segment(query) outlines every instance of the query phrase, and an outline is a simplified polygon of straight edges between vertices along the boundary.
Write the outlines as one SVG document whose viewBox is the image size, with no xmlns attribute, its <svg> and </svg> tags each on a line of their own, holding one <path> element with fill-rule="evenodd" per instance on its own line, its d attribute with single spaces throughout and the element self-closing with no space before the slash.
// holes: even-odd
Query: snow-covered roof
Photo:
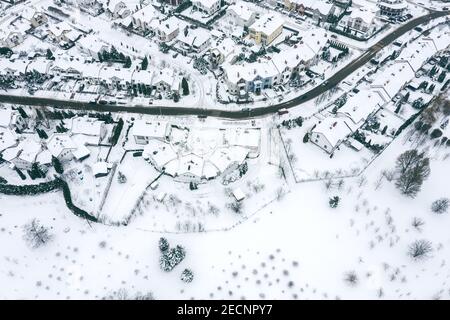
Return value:
<svg viewBox="0 0 450 320">
<path fill-rule="evenodd" d="M 24 140 L 23 140 L 19 143 L 18 147 L 20 150 L 19 159 L 20 159 L 29 163 L 34 163 L 38 154 L 42 151 L 42 147 L 40 143 L 36 141 L 33 138 L 29 137 Z"/>
<path fill-rule="evenodd" d="M 380 89 L 379 93 L 384 97 L 385 101 L 391 100 L 399 91 L 405 84 L 413 78 L 415 74 L 412 68 L 407 62 L 403 61 L 397 61 L 382 71 L 377 72 L 373 81 L 370 87 Z"/>
<path fill-rule="evenodd" d="M 238 2 L 228 7 L 228 11 L 232 11 L 237 16 L 241 18 L 242 20 L 247 21 L 251 19 L 254 14 L 254 11 L 244 2 Z"/>
<path fill-rule="evenodd" d="M 254 32 L 260 32 L 264 34 L 269 35 L 273 34 L 276 30 L 283 26 L 285 22 L 282 18 L 277 15 L 270 14 L 266 14 L 262 16 L 257 20 L 249 27 L 249 28 L 256 31 Z"/>
<path fill-rule="evenodd" d="M 350 14 L 349 17 L 351 19 L 360 19 L 369 25 L 373 22 L 376 16 L 376 12 L 373 11 L 366 8 L 361 8 L 357 9 L 353 9 Z"/>
<path fill-rule="evenodd" d="M 98 37 L 91 34 L 87 34 L 89 35 L 82 36 L 77 42 L 77 46 L 81 48 L 82 49 L 89 50 L 96 53 L 100 52 L 104 49 L 108 47 L 109 46 Z"/>
<path fill-rule="evenodd" d="M 99 137 L 101 134 L 102 128 L 104 124 L 104 122 L 98 120 L 98 119 L 86 117 L 75 117 L 71 119 L 71 133 L 74 134 L 80 134 L 94 136 Z"/>
<path fill-rule="evenodd" d="M 96 162 L 96 163 L 92 165 L 92 171 L 95 177 L 96 176 L 101 175 L 105 175 L 108 173 L 108 169 L 109 167 L 107 162 L 102 161 L 100 162 Z"/>
<path fill-rule="evenodd" d="M 224 131 L 224 136 L 225 144 L 232 146 L 238 146 L 250 148 L 259 148 L 260 144 L 261 134 L 260 129 L 229 129 Z"/>
<path fill-rule="evenodd" d="M 157 167 L 161 168 L 165 166 L 169 162 L 177 158 L 176 152 L 172 149 L 171 145 L 165 142 L 158 140 L 150 140 L 148 144 L 144 147 L 143 154 L 144 159 L 152 159 L 155 163 Z"/>
<path fill-rule="evenodd" d="M 50 25 L 49 29 L 47 30 L 55 36 L 58 37 L 65 33 L 69 32 L 73 30 L 73 27 L 69 25 L 66 21 L 62 21 L 62 22 L 55 24 Z"/>
<path fill-rule="evenodd" d="M 68 134 L 64 133 L 55 133 L 48 139 L 47 143 L 47 147 L 48 149 L 54 157 L 58 157 L 64 150 L 74 150 L 78 147 L 76 145 Z"/>
<path fill-rule="evenodd" d="M 168 125 L 168 122 L 164 121 L 153 121 L 139 120 L 135 120 L 132 130 L 133 136 L 140 136 L 159 139 L 165 139 Z"/>
<path fill-rule="evenodd" d="M 437 51 L 435 46 L 432 41 L 429 41 L 421 39 L 411 44 L 404 48 L 399 56 L 398 55 L 397 61 L 403 61 L 408 63 L 415 72 L 419 70 L 429 57 L 433 56 Z"/>
<path fill-rule="evenodd" d="M 0 152 L 13 146 L 17 144 L 17 138 L 15 134 L 9 130 L 7 129 L 0 128 Z"/>
<path fill-rule="evenodd" d="M 222 0 L 196 0 L 192 1 L 194 5 L 197 4 L 201 4 L 201 6 L 205 8 L 210 9 L 217 5 Z"/>
<path fill-rule="evenodd" d="M 347 125 L 345 120 L 341 118 L 327 117 L 317 124 L 317 125 L 312 132 L 315 133 L 319 133 L 323 135 L 334 149 L 337 145 L 341 142 L 349 135 L 353 132 L 350 129 Z"/>
<path fill-rule="evenodd" d="M 245 197 L 245 193 L 241 190 L 243 189 L 238 188 L 234 188 L 232 192 L 234 197 L 236 200 L 236 201 L 240 201 L 244 200 L 246 196 Z"/>
<path fill-rule="evenodd" d="M 207 42 L 209 41 L 210 37 L 210 33 L 204 29 L 199 28 L 195 29 L 188 29 L 187 35 L 183 30 L 178 36 L 178 40 L 191 47 L 198 48 L 199 48 Z"/>
<path fill-rule="evenodd" d="M 333 4 L 332 3 L 320 0 L 292 0 L 290 1 L 299 5 L 303 5 L 306 8 L 313 10 L 318 10 L 321 14 L 326 15 L 328 15 L 331 10 L 333 6 Z"/>
<path fill-rule="evenodd" d="M 348 99 L 345 105 L 338 110 L 338 115 L 342 115 L 346 117 L 352 121 L 346 123 L 351 127 L 359 127 L 362 123 L 366 121 L 370 114 L 374 112 L 376 108 L 381 106 L 384 103 L 380 96 L 376 93 L 369 90 L 362 90 L 354 96 Z"/>
<path fill-rule="evenodd" d="M 6 128 L 10 126 L 12 118 L 13 112 L 11 109 L 0 109 L 0 127 L 4 127 Z"/>
<path fill-rule="evenodd" d="M 151 26 L 154 29 L 156 29 L 168 35 L 173 33 L 177 31 L 180 27 L 181 26 L 183 26 L 182 21 L 174 16 L 172 16 L 165 20 L 156 20 L 152 21 Z"/>
</svg>

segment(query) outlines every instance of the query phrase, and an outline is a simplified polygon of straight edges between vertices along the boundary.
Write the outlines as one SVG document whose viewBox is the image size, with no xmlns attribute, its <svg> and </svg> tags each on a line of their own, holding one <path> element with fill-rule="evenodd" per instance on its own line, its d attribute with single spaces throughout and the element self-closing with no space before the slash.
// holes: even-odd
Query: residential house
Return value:
<svg viewBox="0 0 450 320">
<path fill-rule="evenodd" d="M 42 12 L 36 10 L 30 7 L 26 7 L 20 14 L 21 14 L 22 18 L 26 19 L 31 25 L 34 28 L 38 27 L 46 23 L 47 23 L 48 19 L 46 15 Z"/>
<path fill-rule="evenodd" d="M 155 140 L 166 141 L 170 133 L 170 127 L 166 121 L 153 121 L 139 120 L 135 120 L 132 129 L 132 134 L 137 144 L 148 144 L 150 140 Z"/>
<path fill-rule="evenodd" d="M 181 21 L 177 18 L 173 16 L 171 16 L 171 17 L 165 20 L 154 20 L 151 25 L 151 27 L 155 32 L 158 38 L 161 42 L 167 42 L 171 41 L 177 37 L 179 33 L 180 28 L 180 23 Z"/>
<path fill-rule="evenodd" d="M 220 10 L 221 6 L 221 0 L 193 0 L 192 3 L 193 8 L 203 13 L 208 16 L 212 16 L 212 15 Z"/>
<path fill-rule="evenodd" d="M 377 21 L 377 13 L 369 9 L 361 8 L 355 9 L 343 16 L 338 25 L 339 29 L 360 38 L 368 38 L 372 36 L 375 32 L 381 28 L 381 24 Z"/>
<path fill-rule="evenodd" d="M 283 28 L 284 24 L 284 20 L 279 17 L 272 14 L 266 14 L 259 19 L 254 22 L 249 28 L 249 34 L 250 38 L 255 40 L 256 44 L 269 45 L 282 33 Z"/>
<path fill-rule="evenodd" d="M 184 54 L 194 53 L 198 54 L 204 51 L 209 47 L 211 38 L 210 33 L 206 30 L 201 28 L 195 29 L 190 29 L 186 27 L 179 35 L 177 39 L 180 48 Z"/>
<path fill-rule="evenodd" d="M 243 27 L 248 27 L 254 23 L 256 14 L 254 10 L 251 9 L 247 3 L 243 2 L 238 2 L 228 7 L 227 12 L 228 17 L 231 24 Z"/>
<path fill-rule="evenodd" d="M 380 9 L 380 14 L 384 16 L 391 17 L 399 17 L 404 15 L 408 7 L 406 0 L 378 0 L 377 4 Z"/>
</svg>

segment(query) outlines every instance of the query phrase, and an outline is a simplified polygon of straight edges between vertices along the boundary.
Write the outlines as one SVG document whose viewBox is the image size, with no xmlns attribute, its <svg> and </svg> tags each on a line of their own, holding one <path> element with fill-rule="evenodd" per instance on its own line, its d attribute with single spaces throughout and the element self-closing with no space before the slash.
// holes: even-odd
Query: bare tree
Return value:
<svg viewBox="0 0 450 320">
<path fill-rule="evenodd" d="M 419 231 L 422 231 L 422 228 L 425 224 L 424 220 L 420 219 L 422 218 L 414 217 L 411 224 L 413 227 Z"/>
<path fill-rule="evenodd" d="M 349 271 L 344 274 L 344 280 L 348 285 L 353 287 L 357 285 L 359 281 L 359 279 L 355 271 Z"/>
<path fill-rule="evenodd" d="M 429 257 L 429 255 L 432 251 L 432 244 L 430 241 L 422 239 L 423 240 L 417 240 L 410 244 L 408 251 L 408 255 L 415 260 L 423 260 Z"/>
<path fill-rule="evenodd" d="M 50 233 L 48 228 L 40 224 L 39 220 L 35 218 L 28 223 L 23 226 L 24 234 L 24 239 L 31 247 L 35 249 L 44 245 L 53 239 L 53 235 Z"/>
</svg>

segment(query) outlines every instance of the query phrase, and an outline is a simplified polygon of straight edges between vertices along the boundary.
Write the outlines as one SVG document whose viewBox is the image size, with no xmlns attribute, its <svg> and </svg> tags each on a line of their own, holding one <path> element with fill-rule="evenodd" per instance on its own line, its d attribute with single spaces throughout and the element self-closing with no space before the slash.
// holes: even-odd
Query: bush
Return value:
<svg viewBox="0 0 450 320">
<path fill-rule="evenodd" d="M 123 184 L 127 182 L 127 178 L 126 177 L 123 173 L 119 171 L 118 174 L 118 175 L 117 179 L 120 184 Z"/>
<path fill-rule="evenodd" d="M 163 237 L 161 237 L 159 241 L 159 250 L 162 252 L 166 252 L 169 248 L 169 243 L 167 239 Z"/>
<path fill-rule="evenodd" d="M 114 147 L 117 143 L 123 128 L 124 124 L 124 122 L 122 118 L 121 117 L 118 121 L 117 125 L 115 126 L 113 135 L 111 139 L 111 143 Z"/>
<path fill-rule="evenodd" d="M 431 138 L 434 139 L 441 137 L 443 134 L 443 133 L 439 128 L 438 130 L 437 128 L 433 130 L 430 135 Z"/>
<path fill-rule="evenodd" d="M 53 155 L 52 157 L 52 163 L 54 167 L 56 172 L 59 174 L 63 174 L 64 170 L 63 166 L 62 165 L 58 158 L 54 157 Z"/>
<path fill-rule="evenodd" d="M 40 224 L 39 220 L 33 218 L 31 221 L 23 226 L 24 232 L 24 239 L 30 247 L 34 249 L 38 248 L 46 244 L 53 239 L 53 235 L 49 233 L 49 229 Z"/>
<path fill-rule="evenodd" d="M 329 206 L 332 208 L 337 208 L 339 204 L 340 200 L 340 197 L 339 196 L 335 196 L 329 199 Z"/>
<path fill-rule="evenodd" d="M 348 285 L 353 287 L 357 285 L 359 281 L 359 279 L 355 271 L 348 271 L 350 272 L 346 272 L 344 276 L 344 280 Z"/>
<path fill-rule="evenodd" d="M 182 272 L 181 276 L 181 280 L 186 283 L 188 283 L 192 282 L 194 277 L 193 273 L 190 269 L 186 269 Z"/>
<path fill-rule="evenodd" d="M 433 202 L 431 208 L 432 212 L 437 214 L 441 214 L 446 213 L 448 209 L 450 204 L 450 200 L 447 198 L 442 198 Z"/>
<path fill-rule="evenodd" d="M 428 258 L 430 253 L 432 252 L 432 244 L 430 241 L 426 240 L 417 240 L 410 244 L 408 251 L 408 255 L 415 260 L 422 260 Z"/>
</svg>

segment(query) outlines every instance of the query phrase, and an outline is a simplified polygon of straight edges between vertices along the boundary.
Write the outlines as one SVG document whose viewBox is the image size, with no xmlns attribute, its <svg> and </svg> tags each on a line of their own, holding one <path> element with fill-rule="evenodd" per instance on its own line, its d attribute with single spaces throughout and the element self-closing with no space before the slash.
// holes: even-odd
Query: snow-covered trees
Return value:
<svg viewBox="0 0 450 320">
<path fill-rule="evenodd" d="M 424 180 L 428 177 L 430 173 L 429 158 L 425 157 L 424 152 L 420 153 L 416 150 L 409 150 L 399 156 L 396 162 L 396 168 L 398 176 L 396 183 L 397 188 L 405 195 L 414 198 L 420 190 Z"/>
<path fill-rule="evenodd" d="M 183 246 L 178 245 L 174 248 L 170 249 L 170 245 L 166 238 L 160 238 L 158 245 L 161 252 L 160 260 L 159 261 L 161 269 L 166 272 L 170 272 L 185 258 L 186 252 Z"/>
<path fill-rule="evenodd" d="M 185 96 L 189 95 L 190 91 L 189 93 L 189 85 L 185 77 L 184 78 L 183 76 L 181 85 L 182 87 L 182 94 Z"/>
<path fill-rule="evenodd" d="M 339 196 L 335 196 L 329 199 L 329 206 L 332 208 L 337 208 L 339 204 L 340 200 L 340 197 Z"/>
<path fill-rule="evenodd" d="M 30 247 L 34 249 L 38 248 L 46 244 L 53 239 L 53 235 L 50 233 L 48 228 L 40 224 L 39 220 L 35 218 L 28 223 L 23 226 L 24 234 L 24 239 Z"/>
<path fill-rule="evenodd" d="M 119 171 L 118 174 L 117 179 L 120 184 L 123 184 L 127 182 L 127 178 L 126 177 L 123 173 Z"/>
<path fill-rule="evenodd" d="M 432 212 L 436 213 L 437 214 L 442 214 L 447 212 L 450 204 L 450 200 L 447 198 L 440 198 L 442 199 L 435 200 L 432 204 L 431 208 Z"/>
<path fill-rule="evenodd" d="M 186 283 L 188 283 L 192 282 L 194 277 L 193 273 L 190 269 L 186 269 L 182 272 L 181 276 L 181 280 Z"/>
<path fill-rule="evenodd" d="M 432 244 L 430 241 L 422 239 L 423 240 L 417 240 L 415 241 L 411 244 L 410 245 L 408 249 L 408 254 L 412 259 L 417 260 L 422 260 L 428 258 L 433 249 L 432 248 Z"/>
<path fill-rule="evenodd" d="M 355 271 L 349 271 L 344 274 L 344 280 L 349 286 L 353 286 L 352 287 L 357 285 L 359 281 L 359 279 Z"/>
</svg>

